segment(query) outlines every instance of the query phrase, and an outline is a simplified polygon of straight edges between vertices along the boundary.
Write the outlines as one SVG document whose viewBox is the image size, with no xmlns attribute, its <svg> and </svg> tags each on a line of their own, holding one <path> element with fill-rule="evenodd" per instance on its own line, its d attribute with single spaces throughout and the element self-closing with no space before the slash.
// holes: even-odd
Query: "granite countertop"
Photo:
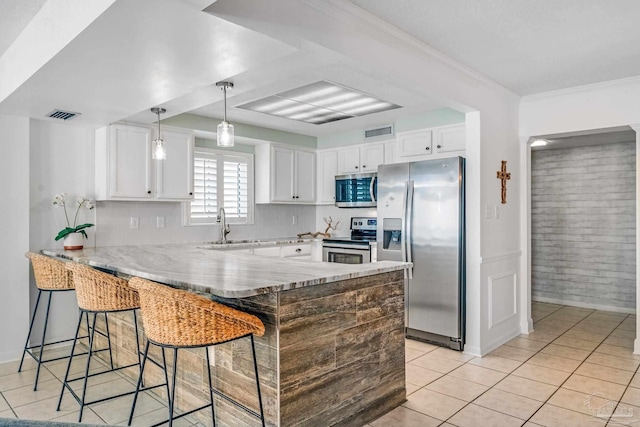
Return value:
<svg viewBox="0 0 640 427">
<path fill-rule="evenodd" d="M 366 264 L 349 264 L 329 263 L 291 258 L 266 257 L 226 250 L 212 250 L 211 247 L 226 248 L 219 244 L 201 243 L 199 244 L 175 244 L 101 247 L 72 251 L 66 251 L 62 249 L 43 249 L 42 254 L 68 259 L 96 267 L 110 270 L 121 275 L 136 276 L 184 289 L 230 298 L 240 298 L 355 278 L 404 269 L 411 263 L 384 261 Z M 261 246 L 310 242 L 315 239 L 290 239 L 286 240 L 254 242 L 244 242 L 248 245 Z M 227 249 L 234 247 L 242 248 L 241 244 L 226 244 Z"/>
</svg>

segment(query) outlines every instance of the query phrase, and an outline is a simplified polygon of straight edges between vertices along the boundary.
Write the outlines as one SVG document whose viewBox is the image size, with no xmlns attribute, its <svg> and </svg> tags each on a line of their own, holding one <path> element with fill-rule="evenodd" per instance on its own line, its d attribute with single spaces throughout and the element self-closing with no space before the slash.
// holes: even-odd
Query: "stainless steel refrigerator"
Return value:
<svg viewBox="0 0 640 427">
<path fill-rule="evenodd" d="M 464 176 L 465 159 L 460 157 L 406 163 L 382 165 L 378 167 L 377 238 L 378 260 L 410 261 L 414 266 L 407 271 L 405 281 L 405 324 L 407 337 L 428 341 L 463 351 L 465 335 L 465 184 Z"/>
</svg>

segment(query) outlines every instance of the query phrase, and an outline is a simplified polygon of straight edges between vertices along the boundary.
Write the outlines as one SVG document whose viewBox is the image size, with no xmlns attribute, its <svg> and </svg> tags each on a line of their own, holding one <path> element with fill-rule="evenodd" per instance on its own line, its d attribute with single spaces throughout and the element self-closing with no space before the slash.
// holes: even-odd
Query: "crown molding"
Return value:
<svg viewBox="0 0 640 427">
<path fill-rule="evenodd" d="M 640 76 L 634 76 L 621 79 L 612 80 L 567 88 L 553 91 L 543 92 L 536 94 L 528 95 L 521 97 L 521 103 L 525 104 L 525 103 L 543 99 L 551 98 L 565 95 L 591 91 L 619 86 L 626 86 L 635 84 L 640 85 Z"/>
</svg>

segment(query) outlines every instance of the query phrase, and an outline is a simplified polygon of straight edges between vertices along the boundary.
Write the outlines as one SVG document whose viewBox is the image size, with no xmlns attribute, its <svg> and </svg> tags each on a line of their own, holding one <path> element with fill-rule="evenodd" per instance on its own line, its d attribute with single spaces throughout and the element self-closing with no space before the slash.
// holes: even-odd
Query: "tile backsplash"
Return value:
<svg viewBox="0 0 640 427">
<path fill-rule="evenodd" d="M 98 202 L 96 210 L 96 246 L 198 242 L 213 241 L 220 239 L 220 225 L 204 225 L 182 226 L 182 204 L 175 202 L 113 202 Z M 315 226 L 316 206 L 288 205 L 256 205 L 254 223 L 250 225 L 230 224 L 231 232 L 226 238 L 234 240 L 241 239 L 260 239 L 274 237 L 290 237 L 300 233 L 313 230 Z M 130 229 L 130 217 L 138 218 L 139 224 L 137 229 Z M 157 228 L 157 217 L 164 217 L 164 228 Z M 292 224 L 294 215 L 297 220 L 297 225 Z"/>
</svg>

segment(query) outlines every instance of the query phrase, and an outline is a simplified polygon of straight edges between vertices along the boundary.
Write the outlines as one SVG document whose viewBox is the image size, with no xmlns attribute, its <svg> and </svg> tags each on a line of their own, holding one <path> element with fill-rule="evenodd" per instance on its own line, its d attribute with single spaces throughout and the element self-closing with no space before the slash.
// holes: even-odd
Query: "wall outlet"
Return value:
<svg viewBox="0 0 640 427">
<path fill-rule="evenodd" d="M 292 223 L 293 225 L 297 225 L 298 223 L 298 219 L 297 215 L 293 215 L 292 218 Z"/>
<path fill-rule="evenodd" d="M 495 219 L 499 219 L 500 214 L 499 213 L 499 207 L 500 206 L 496 205 L 494 207 L 494 217 Z"/>
<path fill-rule="evenodd" d="M 491 209 L 487 204 L 485 207 L 485 219 L 490 219 L 492 218 L 492 214 Z"/>
<path fill-rule="evenodd" d="M 157 226 L 158 229 L 165 228 L 165 217 L 161 216 L 157 216 L 156 220 Z"/>
<path fill-rule="evenodd" d="M 139 227 L 139 217 L 132 217 L 134 216 L 130 217 L 130 229 L 138 229 Z"/>
</svg>

